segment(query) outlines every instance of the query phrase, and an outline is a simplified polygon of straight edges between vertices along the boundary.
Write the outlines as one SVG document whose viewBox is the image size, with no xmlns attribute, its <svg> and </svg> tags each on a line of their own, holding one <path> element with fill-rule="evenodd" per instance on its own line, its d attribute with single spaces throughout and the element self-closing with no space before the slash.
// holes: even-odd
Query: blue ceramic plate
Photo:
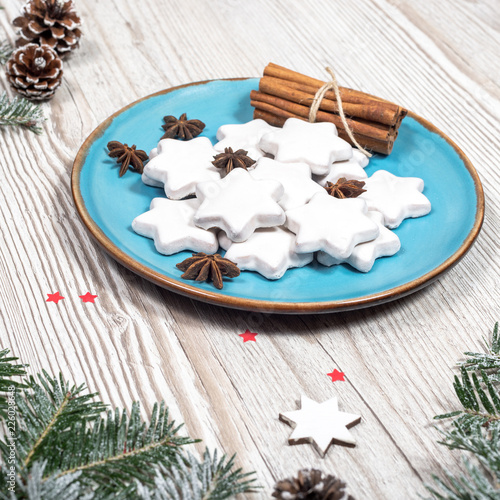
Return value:
<svg viewBox="0 0 500 500">
<path fill-rule="evenodd" d="M 109 140 L 118 140 L 148 151 L 156 145 L 163 132 L 161 128 L 163 115 L 179 115 L 186 112 L 188 117 L 202 120 L 207 125 L 203 134 L 214 142 L 218 126 L 230 123 L 243 123 L 253 119 L 253 110 L 249 102 L 249 92 L 258 87 L 258 79 L 203 81 L 163 91 L 135 102 L 110 117 L 91 134 L 77 155 L 72 174 L 73 195 L 80 215 L 85 225 L 105 250 L 126 267 L 161 286 L 193 298 L 220 305 L 250 310 L 289 313 L 326 312 L 364 307 L 396 299 L 422 288 L 459 261 L 470 247 L 480 231 L 484 213 L 484 199 L 481 185 L 473 166 L 456 145 L 428 122 L 411 113 L 404 119 L 392 154 L 387 157 L 379 155 L 372 158 L 367 169 L 368 176 L 379 169 L 385 169 L 399 176 L 416 176 L 424 179 L 425 187 L 424 194 L 431 200 L 432 212 L 423 218 L 405 220 L 395 231 L 401 240 L 402 249 L 393 257 L 378 259 L 370 273 L 360 273 L 345 264 L 328 268 L 315 263 L 304 268 L 289 270 L 279 281 L 270 281 L 253 272 L 242 272 L 238 278 L 225 281 L 223 290 L 217 291 L 212 284 L 181 280 L 176 264 L 191 255 L 189 251 L 171 256 L 164 256 L 156 252 L 152 240 L 137 235 L 131 228 L 131 220 L 148 209 L 152 198 L 164 195 L 163 190 L 144 185 L 139 175 L 131 171 L 119 179 L 117 162 L 106 155 Z"/>
</svg>

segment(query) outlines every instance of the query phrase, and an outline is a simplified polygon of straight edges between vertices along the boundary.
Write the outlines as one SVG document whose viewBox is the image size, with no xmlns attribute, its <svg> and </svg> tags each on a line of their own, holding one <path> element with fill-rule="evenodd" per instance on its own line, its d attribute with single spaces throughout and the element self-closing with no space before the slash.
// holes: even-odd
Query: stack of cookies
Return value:
<svg viewBox="0 0 500 500">
<path fill-rule="evenodd" d="M 429 213 L 431 206 L 423 191 L 423 180 L 412 177 L 399 177 L 381 169 L 368 178 L 364 169 L 368 164 L 367 158 L 338 136 L 336 126 L 331 123 L 310 123 L 290 117 L 282 128 L 272 127 L 259 118 L 244 124 L 223 125 L 219 129 L 215 146 L 204 136 L 185 141 L 164 138 L 151 153 L 150 160 L 144 169 L 143 180 L 147 185 L 163 186 L 167 198 L 153 198 L 150 210 L 134 219 L 132 227 L 139 234 L 153 239 L 158 252 L 169 255 L 185 250 L 210 254 L 218 252 L 220 247 L 226 251 L 225 257 L 238 265 L 241 270 L 255 271 L 270 280 L 280 279 L 289 268 L 306 266 L 316 257 L 321 264 L 329 266 L 346 262 L 359 271 L 369 272 L 378 257 L 394 255 L 400 248 L 400 240 L 393 231 L 406 218 L 418 217 Z M 361 181 L 365 185 L 351 198 L 339 198 L 330 195 L 325 187 L 337 183 L 339 179 Z M 247 159 L 238 163 L 244 168 L 220 169 L 213 158 L 227 151 L 248 155 Z"/>
</svg>

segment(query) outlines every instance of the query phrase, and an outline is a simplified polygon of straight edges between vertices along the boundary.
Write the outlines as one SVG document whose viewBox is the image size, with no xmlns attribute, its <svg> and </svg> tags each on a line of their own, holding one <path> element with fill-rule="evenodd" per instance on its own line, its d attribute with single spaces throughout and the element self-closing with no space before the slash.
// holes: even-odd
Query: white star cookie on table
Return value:
<svg viewBox="0 0 500 500">
<path fill-rule="evenodd" d="M 281 183 L 284 189 L 284 194 L 279 203 L 285 211 L 305 204 L 311 199 L 314 194 L 325 190 L 312 180 L 309 166 L 304 163 L 282 163 L 269 158 L 261 158 L 256 163 L 253 170 L 250 172 L 252 177 L 259 180 L 269 179 L 273 179 Z"/>
<path fill-rule="evenodd" d="M 380 212 L 374 211 L 369 211 L 366 215 L 377 224 L 379 228 L 379 234 L 374 240 L 362 243 L 355 246 L 351 255 L 346 259 L 342 260 L 334 258 L 323 252 L 318 252 L 317 257 L 318 262 L 326 266 L 330 266 L 346 262 L 359 271 L 363 272 L 367 272 L 371 270 L 376 259 L 385 256 L 391 256 L 398 252 L 401 246 L 398 236 L 383 225 L 384 217 Z"/>
<path fill-rule="evenodd" d="M 342 199 L 335 198 L 325 193 L 317 193 L 308 204 L 286 212 L 287 219 L 286 226 L 296 234 L 295 248 L 298 253 L 322 251 L 337 259 L 344 259 L 350 256 L 356 244 L 375 239 L 379 233 L 378 225 L 366 215 L 368 211 L 366 203 L 358 198 Z"/>
<path fill-rule="evenodd" d="M 288 440 L 289 444 L 296 444 L 311 443 L 318 453 L 323 457 L 332 443 L 341 443 L 353 446 L 357 443 L 348 429 L 361 422 L 361 416 L 339 411 L 338 406 L 338 400 L 336 397 L 320 403 L 301 395 L 301 409 L 280 414 L 278 418 L 293 427 L 294 429 Z"/>
<path fill-rule="evenodd" d="M 398 177 L 387 171 L 383 170 L 379 170 L 366 179 L 364 189 L 367 190 L 358 197 L 365 200 L 368 206 L 369 210 L 376 210 L 382 213 L 384 217 L 384 225 L 390 228 L 397 228 L 404 219 L 419 217 L 428 214 L 431 209 L 431 204 L 427 197 L 422 194 L 424 187 L 424 180 L 414 177 Z"/>
<path fill-rule="evenodd" d="M 286 219 L 284 211 L 277 202 L 283 195 L 283 187 L 279 182 L 272 180 L 256 180 L 251 177 L 248 171 L 238 168 L 233 170 L 222 179 L 216 181 L 202 182 L 197 185 L 196 194 L 201 204 L 195 215 L 194 221 L 197 226 L 207 229 L 214 227 L 224 230 L 227 236 L 233 241 L 237 242 L 246 241 L 258 227 L 269 227 L 282 225 Z"/>
<path fill-rule="evenodd" d="M 264 134 L 258 146 L 267 153 L 274 154 L 275 160 L 287 163 L 294 162 L 304 162 L 309 165 L 313 174 L 324 175 L 328 173 L 333 162 L 347 160 L 352 157 L 352 147 L 345 141 L 338 137 L 337 129 L 333 123 L 324 122 L 318 123 L 311 123 L 295 118 L 288 118 L 282 129 Z"/>
<path fill-rule="evenodd" d="M 151 203 L 150 210 L 136 217 L 132 222 L 132 227 L 135 232 L 143 236 L 154 239 L 154 243 L 158 252 L 166 255 L 170 255 L 185 250 L 210 254 L 217 252 L 219 245 L 215 230 L 206 230 L 195 226 L 193 221 L 194 215 L 200 204 L 199 200 L 195 198 L 184 200 L 171 200 L 163 198 L 154 198 Z"/>
<path fill-rule="evenodd" d="M 238 265 L 240 270 L 256 271 L 269 280 L 280 279 L 288 269 L 305 266 L 313 261 L 313 253 L 297 254 L 294 250 L 295 235 L 282 226 L 277 227 L 257 229 L 246 241 L 234 244 L 222 231 L 219 235 L 220 246 L 227 251 L 225 257 Z"/>
<path fill-rule="evenodd" d="M 230 147 L 235 151 L 241 149 L 246 150 L 250 158 L 256 160 L 266 154 L 257 146 L 263 134 L 279 129 L 270 125 L 262 119 L 256 119 L 243 124 L 232 124 L 222 125 L 218 130 L 216 135 L 218 142 L 213 147 L 219 152 L 224 152 L 224 149 Z"/>
<path fill-rule="evenodd" d="M 347 160 L 336 162 L 332 164 L 330 170 L 327 174 L 320 176 L 315 175 L 313 178 L 315 182 L 324 187 L 328 181 L 334 184 L 341 178 L 345 178 L 349 180 L 363 180 L 367 178 L 367 175 L 364 169 L 369 163 L 368 157 L 358 150 L 353 148 L 353 157 Z"/>
<path fill-rule="evenodd" d="M 181 141 L 173 139 L 162 139 L 158 146 L 158 154 L 145 165 L 144 172 L 147 177 L 164 184 L 165 193 L 168 198 L 178 200 L 194 194 L 197 182 L 221 179 L 217 168 L 212 165 L 213 157 L 217 154 L 208 138 L 204 137 L 199 137 L 188 141 Z"/>
</svg>

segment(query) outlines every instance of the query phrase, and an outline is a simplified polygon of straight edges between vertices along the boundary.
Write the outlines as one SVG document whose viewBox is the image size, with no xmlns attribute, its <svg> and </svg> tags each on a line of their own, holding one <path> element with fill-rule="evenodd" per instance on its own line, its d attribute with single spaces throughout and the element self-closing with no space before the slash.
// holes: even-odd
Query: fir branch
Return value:
<svg viewBox="0 0 500 500">
<path fill-rule="evenodd" d="M 497 321 L 494 327 L 492 334 L 491 341 L 489 342 L 485 339 L 487 351 L 486 353 L 469 352 L 464 353 L 467 358 L 457 364 L 469 371 L 475 371 L 484 370 L 488 373 L 488 377 L 492 382 L 496 383 L 500 381 L 499 373 L 500 371 L 500 342 L 499 325 Z"/>
<path fill-rule="evenodd" d="M 85 493 L 81 483 L 78 481 L 80 474 L 76 473 L 60 478 L 52 477 L 48 480 L 44 480 L 44 475 L 46 462 L 40 461 L 34 463 L 29 472 L 27 471 L 17 477 L 15 486 L 4 485 L 0 490 L 0 500 L 16 500 L 20 498 L 31 500 L 92 500 L 94 497 L 93 493 Z"/>
<path fill-rule="evenodd" d="M 18 381 L 12 380 L 12 377 L 25 375 L 25 365 L 15 364 L 13 362 L 18 360 L 18 358 L 12 357 L 8 357 L 9 351 L 10 350 L 6 349 L 0 351 L 0 419 L 7 417 L 6 411 L 8 407 L 6 395 L 8 392 L 12 393 L 12 388 L 18 389 L 21 385 Z"/>
<path fill-rule="evenodd" d="M 255 479 L 247 479 L 254 473 L 242 473 L 240 469 L 233 471 L 235 456 L 231 457 L 226 464 L 226 455 L 218 461 L 216 449 L 212 457 L 206 448 L 201 462 L 197 460 L 195 456 L 189 453 L 185 461 L 178 457 L 176 467 L 167 468 L 160 466 L 156 471 L 156 475 L 153 491 L 138 483 L 137 487 L 138 496 L 143 500 L 224 500 L 242 492 L 249 491 Z"/>
<path fill-rule="evenodd" d="M 435 475 L 432 476 L 435 482 L 439 486 L 440 492 L 427 484 L 426 489 L 433 495 L 432 499 L 443 500 L 498 500 L 499 496 L 498 484 L 492 483 L 490 475 L 483 470 L 470 464 L 468 460 L 464 458 L 464 465 L 468 475 L 462 474 L 457 478 L 448 472 L 445 473 L 446 481 Z"/>
<path fill-rule="evenodd" d="M 12 54 L 13 53 L 13 49 L 9 42 L 5 41 L 1 41 L 3 42 L 0 42 L 0 64 L 3 65 L 6 63 Z"/>
<path fill-rule="evenodd" d="M 452 419 L 450 426 L 444 430 L 440 430 L 444 438 L 440 443 L 452 449 L 456 449 L 471 453 L 478 462 L 478 465 L 473 465 L 464 458 L 467 473 L 457 477 L 446 471 L 444 479 L 432 476 L 440 491 L 426 484 L 427 490 L 433 495 L 432 499 L 445 500 L 491 500 L 500 498 L 500 394 L 494 385 L 491 375 L 487 370 L 500 368 L 500 362 L 494 360 L 500 354 L 500 346 L 497 323 L 494 328 L 491 343 L 487 345 L 488 353 L 465 353 L 470 357 L 467 361 L 460 364 L 461 378 L 454 376 L 454 386 L 456 394 L 463 408 L 452 412 L 436 416 L 435 419 Z M 498 362 L 499 367 L 494 366 Z"/>
<path fill-rule="evenodd" d="M 5 436 L 0 442 L 0 500 L 52 500 L 80 498 L 97 500 L 137 498 L 139 489 L 153 496 L 163 484 L 158 477 L 172 477 L 170 487 L 180 495 L 184 490 L 190 492 L 183 500 L 197 498 L 189 495 L 204 492 L 200 498 L 214 500 L 224 499 L 248 489 L 253 480 L 246 479 L 249 474 L 242 474 L 240 469 L 234 470 L 234 457 L 226 462 L 225 457 L 220 460 L 206 452 L 201 463 L 192 456 L 184 454 L 182 446 L 198 441 L 177 435 L 181 426 L 169 419 L 168 409 L 164 403 L 155 404 L 148 424 L 141 419 L 139 403 L 133 403 L 130 415 L 124 410 L 110 411 L 102 418 L 106 405 L 93 400 L 97 394 L 86 394 L 84 385 L 71 385 L 60 375 L 58 380 L 44 371 L 37 378 L 29 377 L 22 390 L 15 391 L 15 436 L 10 432 L 5 422 L 0 421 L 0 435 Z M 8 367 L 14 358 L 6 358 L 7 351 L 1 351 L 0 356 Z"/>
<path fill-rule="evenodd" d="M 26 388 L 16 393 L 16 424 L 17 444 L 16 448 L 18 463 L 21 469 L 29 468 L 31 462 L 51 455 L 54 451 L 54 446 L 66 438 L 69 431 L 74 425 L 85 423 L 96 419 L 102 413 L 106 406 L 99 402 L 92 401 L 96 394 L 82 394 L 86 386 L 70 386 L 60 374 L 59 380 L 50 376 L 44 370 L 38 377 L 38 383 L 31 375 L 26 382 Z M 0 441 L 0 453 L 5 454 L 6 441 Z"/>
<path fill-rule="evenodd" d="M 71 450 L 61 456 L 59 461 L 53 463 L 55 473 L 58 466 L 61 470 L 59 476 L 81 471 L 83 480 L 100 495 L 118 491 L 127 491 L 133 479 L 152 485 L 154 481 L 154 472 L 151 465 L 169 464 L 178 456 L 180 446 L 196 442 L 189 438 L 176 435 L 181 426 L 174 427 L 175 421 L 169 421 L 168 410 L 163 403 L 154 405 L 149 427 L 140 419 L 140 407 L 138 403 L 133 403 L 130 418 L 125 411 L 108 412 L 107 419 L 101 419 L 88 429 L 81 427 L 74 429 L 72 435 L 73 444 Z"/>
<path fill-rule="evenodd" d="M 21 126 L 25 127 L 36 134 L 42 134 L 42 128 L 38 125 L 45 120 L 40 105 L 33 103 L 24 98 L 18 97 L 14 97 L 11 101 L 7 96 L 5 91 L 0 97 L 0 126 Z"/>
</svg>

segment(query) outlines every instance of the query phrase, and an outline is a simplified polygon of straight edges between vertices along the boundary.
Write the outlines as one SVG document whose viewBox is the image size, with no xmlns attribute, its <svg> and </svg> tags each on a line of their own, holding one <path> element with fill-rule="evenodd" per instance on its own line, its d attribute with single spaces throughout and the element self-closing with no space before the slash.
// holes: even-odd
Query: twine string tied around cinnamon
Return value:
<svg viewBox="0 0 500 500">
<path fill-rule="evenodd" d="M 335 94 L 338 106 L 338 112 L 345 130 L 352 142 L 358 149 L 361 152 L 368 157 L 372 157 L 372 154 L 364 149 L 356 140 L 352 131 L 348 123 L 343 109 L 341 96 L 335 74 L 330 67 L 325 67 L 326 71 L 330 74 L 331 80 L 323 85 L 316 93 L 310 107 L 309 116 L 309 122 L 314 123 L 316 120 L 316 116 L 320 106 L 321 102 L 325 96 L 327 91 L 333 90 Z"/>
</svg>

